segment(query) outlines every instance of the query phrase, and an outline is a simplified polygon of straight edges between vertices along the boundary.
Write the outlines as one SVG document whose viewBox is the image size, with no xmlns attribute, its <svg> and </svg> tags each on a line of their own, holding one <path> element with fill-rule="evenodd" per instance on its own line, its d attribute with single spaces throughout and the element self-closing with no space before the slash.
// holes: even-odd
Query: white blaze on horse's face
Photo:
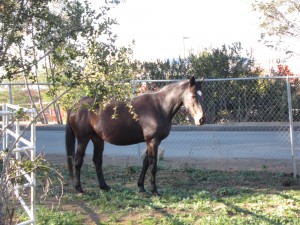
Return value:
<svg viewBox="0 0 300 225">
<path fill-rule="evenodd" d="M 200 102 L 200 96 L 202 96 L 198 93 L 202 91 L 197 91 L 197 95 L 199 96 L 193 97 L 191 98 L 195 98 L 195 103 L 193 105 L 191 111 L 190 109 L 191 115 L 192 116 L 193 116 L 195 124 L 196 125 L 198 126 L 202 124 L 204 120 L 204 115 L 201 103 Z"/>
<path fill-rule="evenodd" d="M 202 92 L 199 90 L 198 89 L 197 93 L 199 96 L 200 98 L 202 96 Z"/>
<path fill-rule="evenodd" d="M 193 118 L 195 123 L 195 125 L 199 126 L 200 125 L 204 122 L 204 112 L 201 104 L 202 100 L 202 93 L 200 89 L 200 84 L 198 83 L 197 85 L 196 83 L 191 81 L 190 86 L 188 93 L 184 96 L 184 100 L 183 102 L 185 107 Z"/>
<path fill-rule="evenodd" d="M 202 93 L 199 89 L 197 92 L 197 96 L 198 95 L 196 98 L 198 103 L 199 109 L 198 108 L 197 112 L 194 117 L 195 124 L 198 126 L 202 124 L 201 123 L 205 122 L 204 121 L 204 115 L 200 99 L 202 98 Z"/>
</svg>

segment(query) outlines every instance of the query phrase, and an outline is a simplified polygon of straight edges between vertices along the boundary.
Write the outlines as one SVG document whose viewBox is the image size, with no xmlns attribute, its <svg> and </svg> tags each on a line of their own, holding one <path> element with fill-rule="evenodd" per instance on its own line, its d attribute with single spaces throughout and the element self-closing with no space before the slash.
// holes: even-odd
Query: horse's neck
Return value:
<svg viewBox="0 0 300 225">
<path fill-rule="evenodd" d="M 162 107 L 166 113 L 169 118 L 172 119 L 178 111 L 182 105 L 183 103 L 183 98 L 182 100 L 183 94 L 185 89 L 184 88 L 185 83 L 178 83 L 176 87 L 170 88 L 172 87 L 168 87 L 164 90 L 162 90 L 161 96 L 160 96 L 162 100 Z"/>
</svg>

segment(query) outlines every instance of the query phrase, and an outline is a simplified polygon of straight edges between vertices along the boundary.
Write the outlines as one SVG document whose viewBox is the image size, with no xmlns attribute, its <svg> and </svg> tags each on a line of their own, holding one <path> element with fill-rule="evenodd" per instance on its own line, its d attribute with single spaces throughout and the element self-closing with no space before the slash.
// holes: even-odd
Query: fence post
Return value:
<svg viewBox="0 0 300 225">
<path fill-rule="evenodd" d="M 136 161 L 137 159 L 137 164 L 142 164 L 141 155 L 141 147 L 140 145 L 142 144 L 138 143 L 137 146 L 137 157 Z M 133 80 L 130 81 L 131 85 L 132 91 L 134 98 L 136 95 L 136 86 L 137 82 Z"/>
<path fill-rule="evenodd" d="M 13 97 L 12 94 L 13 96 L 12 91 L 12 86 L 10 81 L 9 86 L 9 103 L 12 104 L 13 104 Z"/>
<path fill-rule="evenodd" d="M 291 152 L 293 168 L 293 176 L 295 180 L 297 177 L 296 160 L 297 156 L 296 155 L 294 143 L 294 125 L 293 120 L 292 103 L 291 89 L 290 86 L 289 77 L 286 77 L 287 92 L 288 102 L 289 120 L 290 130 L 290 134 Z"/>
<path fill-rule="evenodd" d="M 3 134 L 2 139 L 3 146 L 3 150 L 6 150 L 8 146 L 7 139 L 8 141 L 8 136 L 7 132 L 4 132 L 4 131 L 7 127 L 8 123 L 8 114 L 5 114 L 5 112 L 2 116 L 2 121 L 3 125 L 2 128 L 3 130 L 2 129 Z M 7 111 L 7 107 L 5 103 L 4 102 L 2 110 L 5 111 Z"/>
<path fill-rule="evenodd" d="M 31 224 L 36 225 L 36 204 L 35 200 L 36 196 L 36 173 L 33 171 L 31 171 L 31 179 L 32 183 L 31 190 L 31 215 L 34 222 Z M 34 161 L 36 157 L 36 121 L 35 121 L 37 114 L 35 110 L 34 108 L 34 110 L 30 115 L 32 120 L 31 127 L 31 138 L 30 140 L 32 148 L 33 148 L 31 152 L 31 161 Z"/>
</svg>

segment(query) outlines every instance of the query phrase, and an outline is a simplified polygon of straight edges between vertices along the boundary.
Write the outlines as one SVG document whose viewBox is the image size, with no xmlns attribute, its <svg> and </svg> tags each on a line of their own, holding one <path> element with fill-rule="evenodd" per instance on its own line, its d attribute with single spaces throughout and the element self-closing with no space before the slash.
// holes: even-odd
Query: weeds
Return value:
<svg viewBox="0 0 300 225">
<path fill-rule="evenodd" d="M 39 207 L 39 209 L 37 211 L 37 220 L 39 225 L 48 225 L 52 224 L 59 225 L 79 225 L 83 224 L 83 216 L 76 212 L 69 212 L 58 209 L 52 211 L 47 208 L 43 207 Z"/>
<path fill-rule="evenodd" d="M 261 172 L 249 171 L 234 171 L 230 172 L 201 170 L 201 169 L 185 167 L 181 168 L 159 168 L 157 180 L 162 197 L 146 196 L 139 195 L 136 183 L 141 169 L 135 166 L 119 167 L 105 167 L 104 172 L 107 182 L 113 189 L 108 192 L 99 190 L 93 166 L 86 166 L 82 175 L 82 180 L 86 185 L 86 193 L 80 196 L 74 191 L 72 186 L 68 187 L 63 198 L 60 211 L 46 211 L 39 218 L 39 224 L 46 224 L 49 215 L 54 220 L 66 221 L 57 224 L 141 224 L 146 225 L 163 224 L 170 225 L 177 224 L 181 225 L 188 224 L 300 224 L 300 181 L 294 181 L 291 186 L 286 187 L 281 184 L 280 178 L 287 175 L 271 173 L 266 170 Z M 63 209 L 69 206 L 76 207 L 76 213 L 71 215 L 69 211 Z M 75 219 L 70 223 L 66 222 L 71 219 Z M 75 220 L 78 214 L 80 219 Z M 63 166 L 59 167 L 64 170 Z"/>
</svg>

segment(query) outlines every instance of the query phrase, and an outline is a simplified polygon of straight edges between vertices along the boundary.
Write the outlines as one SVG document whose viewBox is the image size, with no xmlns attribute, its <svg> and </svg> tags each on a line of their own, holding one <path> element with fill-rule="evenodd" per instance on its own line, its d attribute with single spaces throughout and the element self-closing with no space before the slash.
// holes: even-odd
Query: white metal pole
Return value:
<svg viewBox="0 0 300 225">
<path fill-rule="evenodd" d="M 15 125 L 15 132 L 16 136 L 14 138 L 16 139 L 14 139 L 15 141 L 18 137 L 19 139 L 20 134 L 20 130 L 19 119 L 17 119 Z M 13 157 L 14 157 L 13 154 L 15 154 L 15 159 L 17 160 L 21 160 L 21 156 L 20 152 L 14 152 L 16 153 L 11 152 L 13 153 L 12 156 Z M 20 143 L 18 140 L 15 147 L 12 148 L 18 148 L 20 147 Z M 15 192 L 16 195 L 19 196 L 19 189 L 16 189 Z M 21 173 L 17 171 L 16 173 L 18 177 L 21 176 Z"/>
<path fill-rule="evenodd" d="M 3 105 L 4 116 L 3 114 L 3 131 L 7 128 L 8 122 L 8 114 L 4 113 L 7 112 L 7 107 L 5 103 Z M 3 150 L 6 150 L 8 147 L 8 132 L 5 131 L 3 137 Z"/>
<path fill-rule="evenodd" d="M 34 222 L 31 224 L 36 225 L 36 216 L 35 218 L 36 212 L 36 206 L 35 202 L 36 194 L 36 175 L 34 171 L 32 171 L 31 174 L 32 185 L 31 188 L 31 212 L 32 218 Z M 37 113 L 33 112 L 31 114 L 32 121 L 31 128 L 31 142 L 32 148 L 31 155 L 31 159 L 32 163 L 35 159 L 36 155 L 36 131 L 35 120 L 36 114 Z"/>
<path fill-rule="evenodd" d="M 17 119 L 15 125 L 15 135 L 16 133 L 15 141 L 18 137 L 19 139 L 20 133 L 20 128 L 19 119 Z M 16 160 L 21 160 L 20 156 L 20 152 L 16 152 L 15 155 L 16 153 Z M 15 147 L 18 148 L 20 147 L 20 143 L 19 141 L 17 142 Z"/>
<path fill-rule="evenodd" d="M 290 86 L 289 77 L 286 77 L 287 92 L 288 102 L 289 119 L 290 131 L 290 137 L 291 149 L 291 153 L 293 168 L 293 176 L 295 180 L 297 177 L 296 160 L 297 156 L 296 155 L 294 143 L 294 127 L 293 120 L 292 103 L 291 89 Z"/>
</svg>

